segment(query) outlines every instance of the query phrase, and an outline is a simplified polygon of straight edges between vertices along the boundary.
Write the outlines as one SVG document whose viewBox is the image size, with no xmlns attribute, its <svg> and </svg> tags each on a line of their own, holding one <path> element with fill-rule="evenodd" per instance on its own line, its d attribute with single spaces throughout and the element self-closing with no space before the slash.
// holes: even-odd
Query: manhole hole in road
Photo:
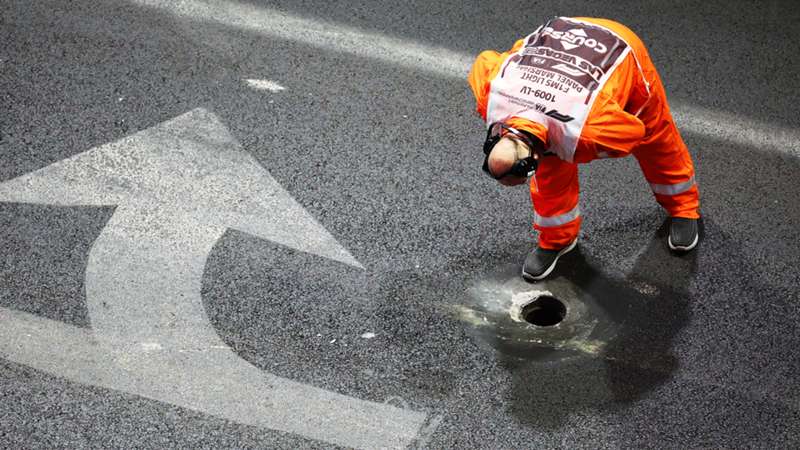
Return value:
<svg viewBox="0 0 800 450">
<path fill-rule="evenodd" d="M 531 302 L 522 307 L 521 316 L 525 321 L 534 325 L 545 327 L 557 325 L 565 318 L 567 310 L 566 306 L 563 302 L 552 296 L 546 295 L 541 295 Z"/>
</svg>

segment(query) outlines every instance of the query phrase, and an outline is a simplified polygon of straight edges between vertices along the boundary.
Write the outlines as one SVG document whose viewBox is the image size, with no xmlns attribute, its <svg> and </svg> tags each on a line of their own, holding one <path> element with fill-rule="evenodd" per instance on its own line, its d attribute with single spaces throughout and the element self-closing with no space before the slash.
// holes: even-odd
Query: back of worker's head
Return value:
<svg viewBox="0 0 800 450">
<path fill-rule="evenodd" d="M 535 171 L 538 165 L 538 160 L 545 147 L 539 138 L 535 136 L 507 125 L 502 122 L 495 122 L 488 127 L 483 150 L 485 155 L 483 170 L 490 176 L 498 180 L 501 184 L 510 186 L 524 183 Z"/>
<path fill-rule="evenodd" d="M 496 177 L 500 177 L 509 172 L 517 161 L 529 155 L 527 146 L 517 139 L 515 139 L 507 136 L 500 139 L 489 154 L 489 159 L 487 162 L 489 166 L 489 172 Z"/>
<path fill-rule="evenodd" d="M 528 177 L 510 175 L 502 176 L 509 172 L 516 162 L 528 156 L 530 152 L 527 146 L 519 140 L 513 137 L 505 136 L 500 139 L 495 145 L 488 157 L 487 163 L 490 174 L 503 184 L 508 185 L 517 185 L 525 182 Z"/>
</svg>

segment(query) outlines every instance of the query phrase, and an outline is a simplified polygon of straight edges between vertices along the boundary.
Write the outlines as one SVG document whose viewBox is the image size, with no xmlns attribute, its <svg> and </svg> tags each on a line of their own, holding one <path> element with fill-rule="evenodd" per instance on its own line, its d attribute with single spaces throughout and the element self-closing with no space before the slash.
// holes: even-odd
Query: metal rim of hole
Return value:
<svg viewBox="0 0 800 450">
<path fill-rule="evenodd" d="M 522 308 L 521 313 L 522 318 L 527 322 L 534 325 L 544 327 L 554 326 L 562 322 L 566 315 L 567 311 L 566 305 L 561 301 L 554 297 L 549 295 L 543 295 L 538 297 L 531 302 L 527 304 Z"/>
</svg>

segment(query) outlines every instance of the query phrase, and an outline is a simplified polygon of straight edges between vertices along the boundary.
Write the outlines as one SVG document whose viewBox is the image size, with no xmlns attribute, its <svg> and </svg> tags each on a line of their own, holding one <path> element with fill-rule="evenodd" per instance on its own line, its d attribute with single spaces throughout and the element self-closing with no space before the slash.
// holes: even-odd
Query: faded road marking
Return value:
<svg viewBox="0 0 800 450">
<path fill-rule="evenodd" d="M 261 238 L 362 269 L 361 265 L 238 144 L 215 115 L 201 108 L 115 142 L 88 151 L 0 184 L 0 201 L 63 205 L 119 205 L 91 249 L 86 271 L 86 294 L 92 332 L 12 310 L 0 308 L 0 353 L 7 359 L 75 381 L 127 392 L 247 424 L 279 430 L 338 445 L 360 448 L 406 447 L 415 441 L 428 416 L 423 413 L 375 402 L 361 400 L 272 375 L 244 361 L 221 340 L 205 314 L 201 296 L 202 277 L 208 255 L 227 228 L 234 228 Z"/>
<path fill-rule="evenodd" d="M 261 79 L 246 79 L 245 81 L 248 86 L 257 90 L 264 90 L 275 93 L 285 90 L 286 88 L 277 83 L 273 81 Z"/>
</svg>

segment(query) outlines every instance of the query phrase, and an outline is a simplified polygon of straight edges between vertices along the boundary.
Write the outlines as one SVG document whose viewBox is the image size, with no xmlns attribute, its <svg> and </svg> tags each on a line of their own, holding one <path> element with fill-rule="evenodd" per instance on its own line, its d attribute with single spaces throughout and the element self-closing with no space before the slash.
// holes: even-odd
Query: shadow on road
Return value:
<svg viewBox="0 0 800 450">
<path fill-rule="evenodd" d="M 553 429 L 561 427 L 569 416 L 586 409 L 617 410 L 638 399 L 667 381 L 679 365 L 671 350 L 673 337 L 689 322 L 688 293 L 673 288 L 688 286 L 696 267 L 695 253 L 677 257 L 671 254 L 664 243 L 668 227 L 666 220 L 655 234 L 644 252 L 638 257 L 634 269 L 625 280 L 611 279 L 598 269 L 600 262 L 589 259 L 579 248 L 561 261 L 563 269 L 560 274 L 589 296 L 585 300 L 591 309 L 608 319 L 592 336 L 607 334 L 609 338 L 597 355 L 585 354 L 559 361 L 542 362 L 503 355 L 502 364 L 512 373 L 513 386 L 506 394 L 511 413 L 524 423 L 540 428 Z"/>
</svg>

